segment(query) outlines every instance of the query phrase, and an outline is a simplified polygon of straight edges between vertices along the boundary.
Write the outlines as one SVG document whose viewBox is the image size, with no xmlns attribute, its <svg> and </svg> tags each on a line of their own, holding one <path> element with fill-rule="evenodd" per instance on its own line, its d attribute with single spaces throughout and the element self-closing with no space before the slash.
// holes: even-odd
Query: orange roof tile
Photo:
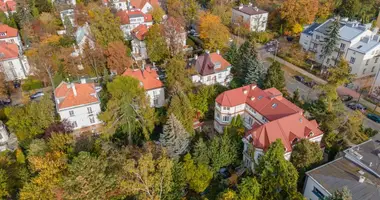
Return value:
<svg viewBox="0 0 380 200">
<path fill-rule="evenodd" d="M 230 68 L 231 64 L 223 58 L 220 54 L 216 53 L 205 53 L 201 55 L 195 60 L 195 59 L 190 60 L 186 68 L 193 68 L 202 76 L 204 76 L 220 72 L 226 70 L 229 66 Z"/>
<path fill-rule="evenodd" d="M 60 101 L 58 105 L 58 109 L 63 109 L 71 107 L 80 106 L 95 103 L 99 103 L 99 100 L 96 93 L 95 86 L 93 83 L 72 83 L 75 85 L 75 89 L 77 94 L 75 97 L 75 95 L 71 84 L 65 82 L 61 82 L 61 83 L 55 90 L 55 97 Z"/>
<path fill-rule="evenodd" d="M 3 39 L 13 37 L 17 37 L 18 35 L 18 30 L 9 26 L 4 24 L 0 24 L 0 39 Z"/>
<path fill-rule="evenodd" d="M 152 15 L 150 14 L 145 14 L 139 10 L 128 10 L 124 11 L 118 11 L 116 14 L 117 18 L 118 16 L 122 25 L 129 24 L 130 24 L 130 18 L 144 17 L 144 22 L 152 22 L 153 20 Z"/>
<path fill-rule="evenodd" d="M 143 9 L 143 7 L 144 7 L 146 3 L 150 3 L 153 7 L 155 5 L 159 5 L 159 4 L 158 0 L 131 0 L 130 2 L 131 4 L 134 8 Z"/>
<path fill-rule="evenodd" d="M 4 61 L 5 60 L 18 58 L 19 54 L 18 48 L 17 44 L 12 43 L 0 42 L 0 61 Z"/>
<path fill-rule="evenodd" d="M 148 27 L 144 24 L 140 24 L 140 25 L 136 27 L 136 28 L 131 31 L 131 34 L 141 41 L 145 39 L 145 36 L 148 32 Z"/>
<path fill-rule="evenodd" d="M 0 10 L 4 12 L 8 12 L 8 10 L 12 11 L 16 11 L 16 2 L 12 0 L 0 0 Z"/>
<path fill-rule="evenodd" d="M 130 76 L 134 78 L 135 78 L 141 82 L 143 86 L 146 91 L 149 90 L 163 87 L 163 83 L 159 80 L 157 72 L 154 70 L 152 70 L 150 66 L 148 66 L 144 69 L 146 70 L 139 70 L 127 69 L 123 74 L 123 76 Z"/>
</svg>

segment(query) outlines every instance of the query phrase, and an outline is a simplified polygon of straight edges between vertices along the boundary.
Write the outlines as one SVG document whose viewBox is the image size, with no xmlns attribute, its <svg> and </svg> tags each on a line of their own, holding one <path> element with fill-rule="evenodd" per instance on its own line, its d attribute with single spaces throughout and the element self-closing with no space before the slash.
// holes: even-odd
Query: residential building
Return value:
<svg viewBox="0 0 380 200">
<path fill-rule="evenodd" d="M 244 26 L 248 27 L 250 31 L 257 32 L 261 32 L 266 30 L 267 23 L 268 17 L 268 12 L 260 9 L 250 3 L 247 5 L 240 4 L 239 6 L 233 8 L 232 11 L 232 17 L 231 19 L 233 24 L 236 24 L 240 26 Z"/>
<path fill-rule="evenodd" d="M 7 129 L 5 125 L 1 120 L 0 123 L 0 152 L 4 151 L 9 150 L 13 151 L 17 149 L 18 145 L 17 137 L 13 134 L 10 134 Z"/>
<path fill-rule="evenodd" d="M 16 13 L 16 4 L 17 4 L 15 0 L 0 0 L 0 10 L 5 13 L 6 16 L 9 17 L 9 14 L 13 14 Z"/>
<path fill-rule="evenodd" d="M 149 65 L 147 65 L 141 69 L 127 69 L 123 74 L 123 76 L 129 76 L 134 78 L 140 81 L 140 85 L 145 89 L 146 93 L 149 98 L 151 107 L 160 107 L 164 106 L 165 102 L 165 94 L 164 87 L 163 83 L 159 80 L 159 77 L 156 71 Z"/>
<path fill-rule="evenodd" d="M 199 56 L 195 55 L 195 57 L 190 59 L 187 64 L 187 69 L 191 70 L 192 74 L 191 76 L 192 82 L 197 83 L 206 84 L 204 85 L 220 84 L 226 86 L 229 84 L 232 79 L 231 69 L 232 67 L 230 63 L 223 58 L 220 54 L 218 49 L 216 53 L 211 53 L 207 51 L 203 54 Z"/>
<path fill-rule="evenodd" d="M 120 27 L 124 34 L 125 39 L 131 39 L 131 31 L 141 24 L 145 25 L 149 27 L 153 25 L 153 21 L 152 16 L 151 14 L 145 14 L 139 10 L 129 10 L 125 11 L 120 11 L 115 14 L 120 18 L 121 25 Z"/>
<path fill-rule="evenodd" d="M 146 14 L 150 11 L 152 10 L 154 5 L 159 5 L 159 4 L 158 0 L 103 0 L 103 4 L 112 8 L 119 11 L 120 10 L 128 10 L 137 9 L 141 11 Z"/>
<path fill-rule="evenodd" d="M 91 48 L 93 48 L 95 44 L 94 45 L 94 40 L 91 34 L 89 26 L 87 22 L 86 24 L 80 27 L 78 27 L 75 33 L 75 35 L 76 45 L 74 46 L 75 50 L 72 54 L 73 57 L 78 56 L 82 53 L 85 46 L 87 42 Z"/>
<path fill-rule="evenodd" d="M 233 117 L 240 115 L 246 129 L 246 133 L 243 139 L 244 144 L 243 159 L 246 167 L 254 171 L 254 162 L 258 163 L 258 158 L 263 155 L 265 151 L 269 148 L 270 144 L 280 138 L 285 148 L 284 158 L 289 160 L 292 152 L 292 148 L 300 139 L 307 139 L 313 142 L 320 143 L 323 135 L 322 131 L 318 128 L 318 124 L 315 120 L 309 121 L 303 114 L 303 110 L 284 98 L 281 92 L 274 88 L 270 88 L 265 90 L 260 89 L 256 84 L 249 85 L 223 92 L 215 99 L 215 114 L 214 127 L 217 132 L 222 133 L 224 128 L 229 125 Z"/>
<path fill-rule="evenodd" d="M 148 27 L 146 25 L 142 24 L 141 24 L 131 31 L 132 38 L 133 38 L 131 42 L 132 50 L 132 56 L 135 61 L 144 60 L 148 59 L 148 56 L 145 41 L 144 43 L 145 35 L 146 35 L 148 31 Z"/>
<path fill-rule="evenodd" d="M 185 29 L 175 18 L 171 17 L 167 17 L 163 22 L 162 24 L 163 28 L 163 35 L 165 36 L 167 44 L 169 48 L 174 54 L 181 53 L 181 51 L 186 50 L 187 48 L 186 43 L 187 37 L 187 33 Z"/>
<path fill-rule="evenodd" d="M 68 10 L 64 10 L 60 12 L 60 14 L 61 20 L 66 30 L 66 23 L 68 23 L 64 20 L 68 19 L 70 22 L 72 27 L 75 27 L 76 26 L 75 21 L 75 16 L 74 9 L 66 9 Z"/>
<path fill-rule="evenodd" d="M 52 0 L 52 4 L 56 4 L 67 5 L 75 6 L 76 4 L 76 0 Z"/>
<path fill-rule="evenodd" d="M 303 195 L 308 199 L 313 200 L 321 200 L 333 194 L 336 190 L 342 190 L 345 186 L 349 190 L 352 196 L 352 200 L 376 200 L 380 199 L 380 139 L 380 134 L 378 134 L 373 138 L 361 144 L 352 147 L 344 151 L 342 157 L 316 168 L 307 172 L 303 191 Z"/>
<path fill-rule="evenodd" d="M 25 79 L 29 75 L 30 71 L 30 67 L 28 62 L 27 57 L 22 55 L 17 44 L 16 43 L 12 43 L 0 42 L 0 71 L 4 73 L 6 81 L 11 81 Z"/>
<path fill-rule="evenodd" d="M 360 78 L 368 76 L 375 76 L 379 68 L 380 42 L 380 37 L 377 33 L 377 28 L 371 30 L 371 24 L 361 24 L 355 21 L 348 21 L 347 19 L 343 19 L 340 21 L 339 38 L 337 42 L 336 49 L 332 54 L 326 57 L 322 56 L 322 51 L 324 42 L 324 38 L 326 38 L 331 27 L 335 19 L 330 19 L 321 24 L 314 23 L 302 32 L 299 42 L 304 49 L 309 51 L 316 52 L 315 61 L 328 67 L 335 66 L 340 59 L 343 58 L 348 61 L 351 68 L 351 74 L 356 75 L 356 78 Z"/>
<path fill-rule="evenodd" d="M 94 128 L 98 125 L 102 123 L 98 118 L 98 115 L 101 111 L 100 104 L 100 100 L 97 93 L 97 90 L 94 83 L 86 83 L 86 79 L 81 79 L 81 83 L 73 83 L 61 82 L 55 90 L 55 99 L 56 103 L 57 111 L 60 116 L 61 120 L 65 119 L 72 123 L 74 130 L 90 127 Z"/>
<path fill-rule="evenodd" d="M 9 43 L 13 43 L 17 44 L 19 51 L 22 52 L 23 48 L 21 38 L 17 29 L 16 29 L 4 24 L 0 24 L 0 43 L 3 42 Z"/>
</svg>

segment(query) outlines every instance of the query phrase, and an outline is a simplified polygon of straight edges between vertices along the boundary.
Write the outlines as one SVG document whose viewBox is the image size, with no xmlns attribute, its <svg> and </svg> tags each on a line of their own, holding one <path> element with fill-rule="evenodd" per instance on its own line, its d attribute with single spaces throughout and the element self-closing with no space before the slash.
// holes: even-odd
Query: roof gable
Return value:
<svg viewBox="0 0 380 200">
<path fill-rule="evenodd" d="M 150 65 L 146 66 L 144 70 L 136 69 L 127 69 L 123 74 L 123 76 L 129 76 L 134 78 L 140 81 L 145 90 L 149 90 L 163 87 L 163 83 L 159 80 L 158 75 L 156 71 L 151 69 Z"/>
<path fill-rule="evenodd" d="M 94 103 L 100 103 L 99 99 L 98 99 L 94 84 L 92 83 L 72 83 L 70 84 L 65 82 L 61 82 L 59 86 L 55 89 L 55 99 L 59 99 L 58 108 L 59 109 L 63 109 L 72 107 L 81 106 Z M 76 95 L 75 95 L 73 87 L 75 87 L 76 93 Z"/>
</svg>

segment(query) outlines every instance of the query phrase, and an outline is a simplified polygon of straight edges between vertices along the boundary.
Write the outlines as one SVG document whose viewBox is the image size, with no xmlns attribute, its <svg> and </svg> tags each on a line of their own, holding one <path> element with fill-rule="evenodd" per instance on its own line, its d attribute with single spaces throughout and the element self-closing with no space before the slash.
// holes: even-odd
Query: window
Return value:
<svg viewBox="0 0 380 200">
<path fill-rule="evenodd" d="M 13 65 L 12 61 L 9 61 L 8 63 L 10 67 L 13 67 Z"/>
<path fill-rule="evenodd" d="M 319 40 L 320 38 L 320 36 L 318 35 L 316 35 L 316 39 Z"/>
<path fill-rule="evenodd" d="M 275 102 L 273 105 L 272 103 L 272 108 L 276 108 L 277 106 L 277 104 Z"/>
<path fill-rule="evenodd" d="M 94 116 L 91 116 L 89 117 L 90 121 L 91 124 L 95 123 L 95 119 Z"/>
<path fill-rule="evenodd" d="M 375 66 L 373 66 L 371 70 L 371 72 L 374 72 L 375 68 Z"/>
<path fill-rule="evenodd" d="M 346 44 L 342 43 L 340 45 L 340 50 L 344 50 L 345 49 L 345 45 Z"/>
<path fill-rule="evenodd" d="M 223 110 L 230 110 L 230 107 L 223 107 Z"/>
<path fill-rule="evenodd" d="M 368 60 L 367 58 L 365 66 L 366 65 L 370 64 L 369 63 L 369 58 Z"/>
<path fill-rule="evenodd" d="M 155 105 L 158 105 L 158 98 L 155 97 L 153 101 L 154 106 Z"/>
<path fill-rule="evenodd" d="M 314 186 L 312 193 L 313 191 L 313 195 L 314 194 L 321 200 L 325 198 L 325 195 L 315 187 Z"/>
<path fill-rule="evenodd" d="M 72 122 L 73 129 L 74 128 L 78 127 L 78 126 L 76 121 Z"/>
<path fill-rule="evenodd" d="M 11 39 L 11 43 L 15 43 L 14 39 Z"/>
<path fill-rule="evenodd" d="M 74 112 L 75 111 L 71 110 L 70 109 L 69 114 L 71 117 L 74 116 Z"/>
<path fill-rule="evenodd" d="M 254 121 L 252 117 L 248 117 L 248 123 L 249 125 L 253 125 L 253 123 Z"/>
<path fill-rule="evenodd" d="M 208 76 L 207 79 L 207 81 L 210 81 L 211 80 L 211 76 Z"/>
<path fill-rule="evenodd" d="M 329 57 L 326 62 L 326 64 L 329 64 L 330 60 Z"/>
<path fill-rule="evenodd" d="M 223 121 L 225 122 L 229 122 L 229 118 L 231 117 L 228 116 L 223 116 Z"/>
<path fill-rule="evenodd" d="M 375 63 L 377 63 L 379 58 L 378 57 L 375 59 Z"/>
<path fill-rule="evenodd" d="M 350 63 L 353 64 L 355 63 L 355 58 L 353 57 L 350 58 Z"/>
<path fill-rule="evenodd" d="M 366 68 L 364 69 L 363 70 L 362 74 L 365 74 L 366 70 Z"/>
<path fill-rule="evenodd" d="M 222 79 L 222 74 L 220 72 L 218 75 L 219 80 L 221 77 Z"/>
<path fill-rule="evenodd" d="M 216 113 L 216 118 L 219 119 L 220 119 L 220 113 Z"/>
<path fill-rule="evenodd" d="M 91 107 L 87 107 L 88 114 L 94 113 L 93 112 Z"/>
<path fill-rule="evenodd" d="M 263 98 L 263 96 L 259 96 L 258 99 L 259 100 Z"/>
</svg>

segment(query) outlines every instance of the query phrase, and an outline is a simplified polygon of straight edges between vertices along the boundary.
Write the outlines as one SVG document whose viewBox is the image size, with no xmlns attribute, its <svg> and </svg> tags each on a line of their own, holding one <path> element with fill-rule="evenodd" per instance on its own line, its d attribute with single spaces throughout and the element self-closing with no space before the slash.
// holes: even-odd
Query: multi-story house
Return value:
<svg viewBox="0 0 380 200">
<path fill-rule="evenodd" d="M 12 14 L 16 13 L 16 5 L 17 5 L 16 1 L 12 0 L 0 0 L 0 10 L 5 13 L 5 14 L 8 18 L 10 14 Z"/>
<path fill-rule="evenodd" d="M 66 9 L 68 10 L 64 10 L 60 12 L 60 14 L 61 20 L 66 30 L 66 27 L 67 29 L 66 24 L 69 23 L 64 20 L 69 20 L 72 27 L 75 27 L 76 26 L 75 22 L 75 18 L 74 18 L 75 16 L 74 9 Z"/>
<path fill-rule="evenodd" d="M 52 4 L 61 5 L 66 5 L 75 6 L 76 4 L 76 0 L 52 0 L 52 2 L 51 0 Z"/>
<path fill-rule="evenodd" d="M 260 9 L 254 6 L 250 3 L 247 5 L 240 4 L 239 6 L 233 8 L 232 11 L 232 23 L 241 26 L 245 26 L 249 27 L 249 30 L 255 32 L 261 32 L 266 30 L 267 23 L 268 17 L 268 12 Z"/>
<path fill-rule="evenodd" d="M 206 84 L 204 85 L 220 84 L 226 86 L 229 84 L 232 79 L 231 69 L 232 67 L 230 63 L 223 58 L 220 54 L 218 49 L 216 53 L 211 53 L 207 51 L 203 54 L 199 56 L 195 55 L 195 57 L 190 59 L 187 64 L 186 68 L 191 71 L 192 75 L 191 76 L 192 82 L 197 83 Z"/>
<path fill-rule="evenodd" d="M 263 90 L 259 88 L 254 84 L 249 85 L 224 92 L 216 98 L 215 106 L 214 127 L 217 132 L 223 133 L 224 127 L 229 125 L 233 117 L 240 115 L 246 129 L 246 133 L 243 139 L 244 145 L 243 158 L 245 166 L 253 171 L 255 163 L 257 163 L 260 156 L 269 148 L 270 144 L 280 138 L 285 148 L 284 158 L 289 160 L 292 152 L 292 147 L 301 139 L 307 139 L 314 142 L 320 143 L 323 134 L 315 120 L 309 121 L 303 114 L 303 110 L 298 107 L 283 97 L 281 92 L 274 88 Z"/>
<path fill-rule="evenodd" d="M 370 30 L 372 24 L 361 24 L 355 21 L 349 21 L 343 18 L 340 22 L 339 37 L 335 50 L 332 54 L 325 57 L 322 53 L 324 42 L 324 38 L 326 38 L 335 19 L 330 19 L 321 24 L 314 23 L 302 32 L 299 42 L 305 50 L 311 51 L 316 53 L 315 58 L 316 61 L 326 67 L 335 66 L 340 59 L 343 58 L 348 61 L 351 68 L 351 74 L 356 75 L 356 78 L 360 78 L 368 76 L 374 76 L 377 72 L 380 66 L 379 64 L 380 48 L 380 37 L 377 33 L 378 29 Z"/>
<path fill-rule="evenodd" d="M 29 75 L 30 71 L 30 67 L 28 61 L 26 57 L 22 55 L 17 44 L 16 43 L 12 43 L 0 42 L 0 71 L 4 73 L 6 81 L 11 81 L 25 79 Z"/>
<path fill-rule="evenodd" d="M 154 5 L 159 5 L 159 4 L 158 0 L 103 0 L 103 4 L 112 8 L 116 10 L 125 10 L 138 9 L 142 11 L 142 12 L 146 14 L 152 10 Z"/>
<path fill-rule="evenodd" d="M 170 49 L 174 54 L 179 53 L 187 49 L 186 46 L 187 33 L 183 26 L 174 18 L 172 17 L 166 17 L 168 18 L 163 21 L 162 26 L 163 32 L 166 39 L 166 42 Z"/>
<path fill-rule="evenodd" d="M 146 60 L 148 57 L 146 46 L 145 41 L 144 43 L 145 35 L 146 35 L 148 31 L 148 27 L 146 25 L 142 24 L 141 24 L 131 31 L 132 38 L 133 38 L 131 42 L 132 50 L 132 55 L 133 59 L 137 61 L 142 60 Z"/>
<path fill-rule="evenodd" d="M 23 50 L 23 48 L 21 38 L 17 29 L 16 29 L 4 24 L 0 24 L 0 42 L 12 43 L 17 44 L 19 51 L 22 52 Z"/>
<path fill-rule="evenodd" d="M 352 196 L 352 200 L 376 200 L 380 199 L 380 143 L 379 144 L 380 136 L 378 133 L 375 137 L 361 144 L 352 147 L 344 151 L 342 156 L 334 160 L 316 168 L 306 172 L 306 177 L 303 192 L 304 197 L 309 200 L 318 200 L 325 199 L 333 194 L 337 190 L 341 191 L 345 187 L 349 190 Z"/>
<path fill-rule="evenodd" d="M 83 53 L 83 50 L 87 44 L 88 44 L 90 48 L 93 48 L 95 44 L 94 41 L 93 37 L 92 37 L 89 25 L 87 23 L 82 26 L 78 27 L 75 33 L 76 46 L 75 44 L 74 47 L 75 51 L 72 54 L 72 56 L 76 57 Z"/>
<path fill-rule="evenodd" d="M 127 69 L 123 74 L 123 76 L 129 76 L 134 78 L 140 81 L 140 85 L 143 87 L 146 92 L 146 93 L 149 98 L 151 107 L 160 107 L 164 106 L 165 102 L 165 94 L 164 87 L 163 83 L 159 80 L 159 77 L 157 73 L 150 65 L 147 65 L 141 69 Z"/>
<path fill-rule="evenodd" d="M 149 27 L 153 25 L 153 21 L 152 16 L 151 14 L 145 14 L 139 10 L 129 10 L 125 11 L 120 11 L 115 14 L 120 18 L 121 25 L 120 28 L 123 31 L 125 39 L 131 39 L 131 31 L 141 24 L 145 25 Z"/>
<path fill-rule="evenodd" d="M 61 82 L 59 86 L 55 90 L 55 100 L 58 114 L 60 115 L 61 121 L 65 119 L 72 123 L 74 130 L 80 129 L 88 127 L 95 127 L 103 122 L 98 119 L 98 115 L 101 111 L 100 104 L 100 100 L 97 93 L 97 89 L 94 83 L 86 83 L 86 79 L 81 79 L 81 83 L 71 83 Z"/>
</svg>

